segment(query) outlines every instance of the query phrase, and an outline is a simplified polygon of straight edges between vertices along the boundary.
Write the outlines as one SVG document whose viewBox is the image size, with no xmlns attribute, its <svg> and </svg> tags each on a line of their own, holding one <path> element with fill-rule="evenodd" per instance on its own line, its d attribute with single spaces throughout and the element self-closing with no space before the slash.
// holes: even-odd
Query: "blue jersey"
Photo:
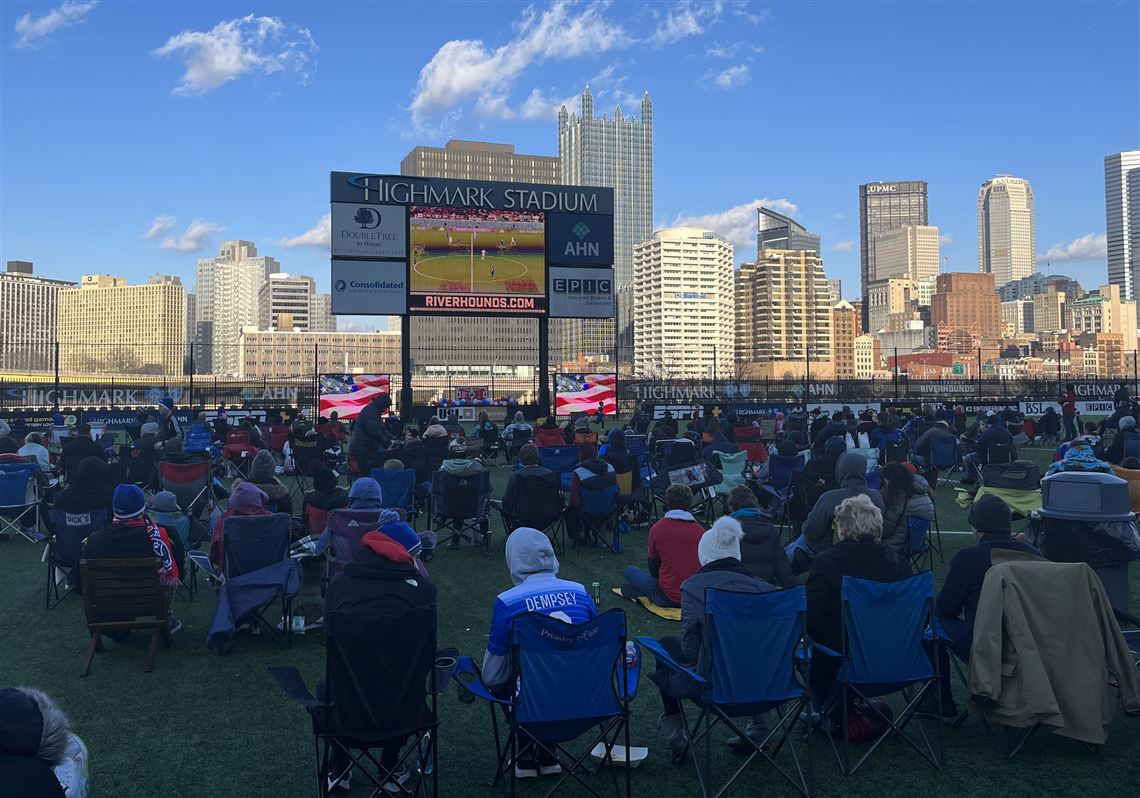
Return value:
<svg viewBox="0 0 1140 798">
<path fill-rule="evenodd" d="M 503 656 L 507 654 L 510 642 L 510 627 L 515 616 L 528 612 L 538 612 L 555 617 L 572 624 L 581 624 L 596 616 L 596 608 L 590 595 L 580 583 L 559 579 L 551 572 L 531 575 L 521 584 L 502 593 L 496 598 L 487 648 L 489 654 Z"/>
</svg>

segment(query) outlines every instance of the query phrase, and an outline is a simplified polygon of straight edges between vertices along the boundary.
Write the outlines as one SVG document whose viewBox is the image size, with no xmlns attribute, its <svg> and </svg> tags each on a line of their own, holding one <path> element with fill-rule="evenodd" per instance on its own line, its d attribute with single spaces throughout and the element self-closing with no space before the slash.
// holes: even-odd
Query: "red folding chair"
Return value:
<svg viewBox="0 0 1140 798">
<path fill-rule="evenodd" d="M 327 526 L 329 510 L 319 508 L 305 503 L 305 521 L 307 534 L 314 535 L 321 535 Z"/>
<path fill-rule="evenodd" d="M 564 435 L 562 429 L 548 429 L 540 426 L 535 429 L 534 437 L 536 446 L 540 447 L 558 446 L 562 446 L 566 445 Z"/>
<path fill-rule="evenodd" d="M 212 471 L 211 464 L 207 459 L 203 461 L 183 464 L 159 461 L 158 466 L 159 478 L 161 489 L 169 491 L 175 495 L 178 505 L 183 511 L 192 517 L 199 517 L 202 506 L 208 506 L 210 497 L 212 497 L 211 486 Z"/>
<path fill-rule="evenodd" d="M 269 448 L 278 452 L 282 452 L 285 444 L 288 440 L 291 426 L 284 424 L 269 425 L 267 440 Z"/>
<path fill-rule="evenodd" d="M 738 440 L 736 444 L 740 450 L 746 452 L 746 459 L 748 463 L 757 464 L 767 462 L 768 458 L 767 446 L 763 443 L 758 441 L 746 442 L 742 442 Z"/>
<path fill-rule="evenodd" d="M 251 443 L 248 431 L 240 430 L 230 430 L 227 434 L 226 441 L 223 447 L 223 458 L 235 467 L 241 476 L 248 476 L 250 464 L 259 450 Z"/>
</svg>

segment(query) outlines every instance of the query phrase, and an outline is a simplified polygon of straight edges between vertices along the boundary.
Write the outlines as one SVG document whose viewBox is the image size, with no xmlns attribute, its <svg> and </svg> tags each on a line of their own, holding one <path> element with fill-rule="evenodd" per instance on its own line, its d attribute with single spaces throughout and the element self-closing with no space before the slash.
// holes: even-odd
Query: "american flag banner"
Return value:
<svg viewBox="0 0 1140 798">
<path fill-rule="evenodd" d="M 560 417 L 576 412 L 595 413 L 600 401 L 605 415 L 615 415 L 617 410 L 616 399 L 617 374 L 603 374 L 564 373 L 555 375 L 555 414 Z"/>
<path fill-rule="evenodd" d="M 320 378 L 319 415 L 326 416 L 335 409 L 340 419 L 352 419 L 377 395 L 390 393 L 390 375 L 364 374 L 321 374 Z"/>
</svg>

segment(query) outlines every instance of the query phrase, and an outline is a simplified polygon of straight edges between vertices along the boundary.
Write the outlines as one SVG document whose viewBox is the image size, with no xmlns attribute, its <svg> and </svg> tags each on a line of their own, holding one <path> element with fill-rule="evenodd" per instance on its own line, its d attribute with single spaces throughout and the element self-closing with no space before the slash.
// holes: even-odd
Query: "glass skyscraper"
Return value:
<svg viewBox="0 0 1140 798">
<path fill-rule="evenodd" d="M 1109 283 L 1120 286 L 1122 299 L 1135 299 L 1135 272 L 1140 266 L 1140 255 L 1137 245 L 1140 240 L 1140 231 L 1136 226 L 1140 211 L 1140 150 L 1132 150 L 1106 156 L 1104 160 L 1105 178 L 1106 236 Z"/>
<path fill-rule="evenodd" d="M 875 271 L 873 241 L 878 234 L 907 225 L 928 226 L 928 190 L 926 181 L 904 181 L 900 182 L 874 182 L 859 186 L 861 292 L 864 299 L 867 295 L 868 284 L 878 278 Z M 863 302 L 864 329 L 869 329 L 869 304 Z"/>
<path fill-rule="evenodd" d="M 581 114 L 569 113 L 564 105 L 558 113 L 559 159 L 563 184 L 614 188 L 614 264 L 617 299 L 617 319 L 612 321 L 560 320 L 559 342 L 565 359 L 585 355 L 588 360 L 608 360 L 616 351 L 620 362 L 631 363 L 633 355 L 633 250 L 636 245 L 651 239 L 653 232 L 653 173 L 652 102 L 647 92 L 641 102 L 641 118 L 624 116 L 619 105 L 612 116 L 595 117 L 593 97 L 588 85 L 581 98 Z"/>
</svg>

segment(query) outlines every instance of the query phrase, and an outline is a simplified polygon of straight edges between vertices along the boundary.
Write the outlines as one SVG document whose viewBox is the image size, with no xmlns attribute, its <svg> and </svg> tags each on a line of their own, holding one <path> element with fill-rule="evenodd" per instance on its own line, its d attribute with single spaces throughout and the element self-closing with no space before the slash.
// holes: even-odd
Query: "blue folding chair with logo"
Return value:
<svg viewBox="0 0 1140 798">
<path fill-rule="evenodd" d="M 13 532 L 34 543 L 43 541 L 45 537 L 39 530 L 41 519 L 39 485 L 37 481 L 38 466 L 29 462 L 0 463 L 0 533 L 6 536 L 9 532 Z M 24 527 L 30 520 L 30 527 Z"/>
<path fill-rule="evenodd" d="M 545 795 L 550 797 L 572 778 L 596 798 L 603 794 L 581 772 L 590 757 L 612 766 L 630 751 L 629 728 L 630 704 L 637 693 L 639 653 L 635 643 L 627 644 L 626 615 L 616 608 L 576 626 L 549 615 L 532 612 L 515 617 L 511 631 L 510 658 L 518 676 L 516 689 L 505 699 L 494 694 L 483 683 L 478 669 L 470 657 L 461 657 L 453 675 L 463 692 L 489 702 L 498 766 L 489 786 L 505 789 L 506 780 L 510 781 L 510 795 L 516 795 L 515 762 L 519 759 L 520 745 L 530 740 L 540 757 L 555 757 L 562 769 L 561 777 Z M 624 767 L 624 792 L 620 786 L 616 767 L 612 769 L 614 794 L 631 795 L 631 767 Z M 595 729 L 582 753 L 573 753 L 567 746 Z M 508 734 L 502 738 L 497 710 L 505 715 Z"/>
<path fill-rule="evenodd" d="M 416 486 L 414 469 L 407 469 L 397 470 L 378 468 L 372 470 L 371 477 L 379 483 L 386 508 L 403 510 L 406 518 L 414 527 L 421 508 L 416 499 L 415 490 Z"/>
<path fill-rule="evenodd" d="M 53 609 L 73 591 L 78 575 L 78 566 L 84 542 L 91 534 L 103 527 L 107 517 L 106 509 L 80 513 L 72 513 L 54 509 L 50 512 L 51 528 L 44 557 L 47 563 L 47 582 L 46 609 Z"/>
<path fill-rule="evenodd" d="M 694 700 L 701 710 L 691 725 L 680 702 L 686 739 L 692 751 L 702 738 L 705 744 L 703 763 L 694 756 L 700 796 L 723 796 L 757 757 L 771 765 L 805 797 L 812 794 L 810 741 L 804 735 L 804 763 L 797 748 L 796 724 L 807 725 L 811 700 L 805 659 L 796 655 L 805 638 L 806 593 L 802 585 L 785 590 L 758 594 L 707 589 L 705 640 L 710 658 L 706 676 L 675 661 L 655 638 L 638 637 L 638 642 L 671 672 L 689 677 L 700 694 Z M 753 748 L 729 779 L 715 793 L 712 781 L 712 755 L 711 730 L 720 722 Z M 774 711 L 778 720 L 764 740 L 753 740 L 741 727 L 737 719 Z M 788 749 L 787 762 L 777 759 L 785 745 Z"/>
<path fill-rule="evenodd" d="M 570 490 L 573 472 L 578 462 L 578 447 L 568 445 L 566 446 L 556 446 L 542 447 L 538 448 L 540 463 L 543 467 L 547 468 L 559 476 L 562 491 L 566 492 Z"/>
</svg>

